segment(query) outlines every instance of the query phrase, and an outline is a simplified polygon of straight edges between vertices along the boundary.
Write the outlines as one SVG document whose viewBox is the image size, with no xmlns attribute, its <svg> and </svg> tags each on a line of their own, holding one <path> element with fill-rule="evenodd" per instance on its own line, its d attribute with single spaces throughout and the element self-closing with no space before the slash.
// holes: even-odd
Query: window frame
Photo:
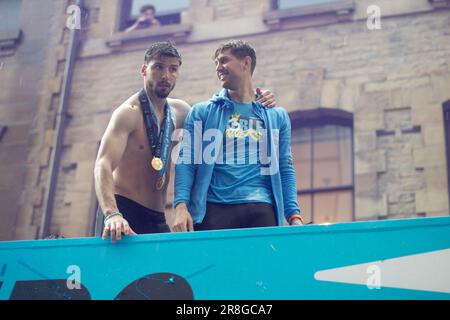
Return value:
<svg viewBox="0 0 450 320">
<path fill-rule="evenodd" d="M 17 48 L 20 44 L 22 40 L 22 31 L 20 28 L 19 20 L 22 7 L 22 0 L 21 0 L 17 7 L 17 22 L 15 26 L 4 28 L 0 28 L 0 57 L 7 57 L 12 56 L 17 52 Z M 14 1 L 20 1 L 16 0 Z"/>
<path fill-rule="evenodd" d="M 344 184 L 339 186 L 314 188 L 313 183 L 313 172 L 311 172 L 311 187 L 308 189 L 297 189 L 297 196 L 311 195 L 311 223 L 314 223 L 314 195 L 328 193 L 343 191 L 351 191 L 352 199 L 351 204 L 352 208 L 351 213 L 351 221 L 356 221 L 355 208 L 355 178 L 354 169 L 355 165 L 354 156 L 354 137 L 353 114 L 344 110 L 319 107 L 319 108 L 307 110 L 299 110 L 289 113 L 291 124 L 292 132 L 301 128 L 311 128 L 312 131 L 315 128 L 327 125 L 332 125 L 349 128 L 351 131 L 350 146 L 352 163 L 350 168 L 351 172 L 351 185 Z M 311 165 L 313 165 L 314 151 L 314 134 L 312 134 L 310 143 L 311 147 Z"/>
<path fill-rule="evenodd" d="M 297 6 L 295 6 L 284 8 L 280 8 L 280 1 L 282 0 L 271 0 L 271 6 L 272 10 L 286 10 L 303 7 L 310 7 L 322 5 L 328 5 L 331 3 L 335 3 L 344 0 L 328 0 L 323 2 L 317 3 L 305 4 L 301 4 Z"/>
<path fill-rule="evenodd" d="M 120 8 L 119 21 L 116 32 L 122 32 L 128 27 L 130 22 L 134 21 L 137 17 L 132 16 L 132 10 L 133 0 L 122 0 Z M 175 23 L 165 24 L 161 23 L 161 27 L 173 25 L 177 25 L 181 24 L 181 14 L 184 9 L 180 8 L 181 9 L 176 9 L 164 11 L 160 13 L 157 12 L 155 16 L 159 21 L 164 20 L 163 16 L 164 17 L 169 16 L 173 16 L 177 14 L 179 15 L 179 22 Z"/>
<path fill-rule="evenodd" d="M 297 7 L 279 9 L 278 0 L 271 0 L 270 7 L 272 9 L 263 15 L 263 22 L 271 29 L 278 30 L 278 29 L 303 28 L 320 25 L 334 24 L 343 21 L 352 21 L 356 6 L 354 0 L 337 0 L 323 3 L 306 5 L 301 5 Z"/>
<path fill-rule="evenodd" d="M 192 24 L 182 24 L 184 23 L 176 24 L 162 25 L 157 28 L 146 28 L 134 30 L 131 32 L 125 32 L 126 27 L 125 23 L 126 19 L 123 17 L 127 17 L 131 11 L 131 0 L 121 0 L 117 14 L 117 21 L 114 33 L 106 39 L 106 45 L 110 48 L 112 52 L 116 52 L 121 51 L 131 44 L 134 46 L 136 43 L 147 44 L 149 40 L 154 41 L 165 41 L 169 40 L 177 43 L 178 44 L 186 42 L 187 38 L 192 33 Z"/>
</svg>

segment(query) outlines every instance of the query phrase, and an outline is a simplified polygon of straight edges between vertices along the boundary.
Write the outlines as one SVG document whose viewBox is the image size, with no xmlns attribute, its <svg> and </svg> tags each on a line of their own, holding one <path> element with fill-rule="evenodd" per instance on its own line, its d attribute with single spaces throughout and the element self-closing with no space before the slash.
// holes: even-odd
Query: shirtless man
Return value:
<svg viewBox="0 0 450 320">
<path fill-rule="evenodd" d="M 153 167 L 154 149 L 149 143 L 140 97 L 142 91 L 133 95 L 115 110 L 102 139 L 95 165 L 95 188 L 100 207 L 105 217 L 104 229 L 102 236 L 104 240 L 110 235 L 113 242 L 121 239 L 121 235 L 162 232 L 171 232 L 165 221 L 164 209 L 170 170 L 168 164 L 165 177 L 161 180 L 160 172 Z M 145 54 L 145 61 L 140 71 L 144 81 L 145 95 L 152 104 L 160 128 L 164 128 L 166 104 L 170 105 L 174 121 L 174 129 L 182 128 L 186 116 L 191 107 L 185 101 L 167 98 L 175 86 L 182 60 L 177 50 L 170 42 L 160 42 L 152 44 Z M 264 91 L 259 101 L 269 106 L 274 105 L 274 96 L 268 91 Z M 157 134 L 161 133 L 158 127 Z"/>
<path fill-rule="evenodd" d="M 170 230 L 166 223 L 164 214 L 166 194 L 170 169 L 167 171 L 165 181 L 157 186 L 160 172 L 152 168 L 151 161 L 154 156 L 154 150 L 149 144 L 139 93 L 135 93 L 113 112 L 111 119 L 103 136 L 95 165 L 95 187 L 99 204 L 105 217 L 103 239 L 110 235 L 113 242 L 121 239 L 121 234 L 151 233 L 156 232 L 169 232 Z M 143 77 L 145 92 L 151 102 L 160 127 L 164 124 L 166 102 L 170 105 L 175 121 L 175 128 L 182 127 L 184 118 L 190 109 L 189 105 L 182 100 L 166 98 L 175 86 L 182 60 L 176 48 L 170 43 L 154 43 L 146 52 L 145 61 L 140 72 Z"/>
</svg>

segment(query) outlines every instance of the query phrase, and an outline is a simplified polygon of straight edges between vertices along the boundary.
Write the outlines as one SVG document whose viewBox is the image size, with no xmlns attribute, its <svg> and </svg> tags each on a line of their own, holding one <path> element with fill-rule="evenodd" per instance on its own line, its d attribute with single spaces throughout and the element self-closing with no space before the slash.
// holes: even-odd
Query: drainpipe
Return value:
<svg viewBox="0 0 450 320">
<path fill-rule="evenodd" d="M 66 55 L 66 62 L 61 92 L 61 96 L 57 114 L 56 122 L 55 135 L 53 141 L 49 167 L 50 172 L 47 182 L 47 186 L 45 193 L 41 223 L 38 237 L 41 239 L 48 235 L 48 231 L 51 220 L 58 174 L 60 163 L 61 153 L 67 116 L 68 101 L 70 93 L 71 84 L 76 57 L 80 40 L 81 29 L 73 28 L 71 32 Z M 75 5 L 82 9 L 83 4 L 83 0 L 76 0 Z"/>
</svg>

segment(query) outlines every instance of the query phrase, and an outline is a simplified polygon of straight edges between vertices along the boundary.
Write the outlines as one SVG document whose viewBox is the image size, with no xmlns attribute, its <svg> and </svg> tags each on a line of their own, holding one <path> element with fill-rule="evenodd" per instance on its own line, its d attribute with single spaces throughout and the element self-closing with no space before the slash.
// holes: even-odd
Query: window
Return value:
<svg viewBox="0 0 450 320">
<path fill-rule="evenodd" d="M 315 110 L 305 111 L 298 111 L 291 115 L 292 123 L 292 150 L 297 176 L 297 190 L 299 202 L 305 222 L 320 223 L 328 223 L 354 220 L 353 208 L 354 196 L 353 169 L 353 142 L 352 115 L 343 111 L 320 108 Z"/>
<path fill-rule="evenodd" d="M 162 25 L 181 24 L 181 12 L 189 7 L 189 0 L 173 0 L 169 1 L 161 0 L 123 0 L 122 15 L 122 22 L 119 30 L 124 30 L 132 25 L 140 15 L 140 8 L 145 5 L 153 5 L 156 10 L 155 14 L 156 18 L 160 23 Z"/>
<path fill-rule="evenodd" d="M 15 52 L 21 36 L 21 32 L 19 28 L 19 22 L 18 22 L 21 4 L 22 1 L 18 0 L 1 0 L 0 3 L 0 57 L 4 57 L 9 56 L 14 54 Z"/>
<path fill-rule="evenodd" d="M 263 15 L 264 23 L 272 29 L 281 29 L 304 28 L 310 26 L 314 26 L 339 23 L 343 21 L 352 21 L 356 3 L 352 0 L 272 0 L 272 9 Z"/>
<path fill-rule="evenodd" d="M 275 3 L 277 9 L 284 9 L 296 7 L 311 5 L 316 5 L 325 3 L 336 2 L 340 0 L 277 0 Z"/>
<path fill-rule="evenodd" d="M 0 0 L 0 31 L 18 29 L 18 19 L 21 5 L 21 1 L 17 0 Z"/>
</svg>

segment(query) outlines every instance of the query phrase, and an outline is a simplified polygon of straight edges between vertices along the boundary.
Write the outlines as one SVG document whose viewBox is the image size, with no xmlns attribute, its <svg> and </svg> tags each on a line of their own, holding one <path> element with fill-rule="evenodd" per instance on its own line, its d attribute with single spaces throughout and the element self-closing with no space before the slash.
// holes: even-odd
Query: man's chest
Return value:
<svg viewBox="0 0 450 320">
<path fill-rule="evenodd" d="M 226 118 L 226 122 L 224 134 L 224 137 L 229 139 L 231 138 L 249 140 L 247 139 L 259 140 L 260 135 L 263 134 L 263 130 L 265 129 L 265 125 L 263 120 L 250 110 L 243 110 L 235 109 L 233 113 Z"/>
</svg>

